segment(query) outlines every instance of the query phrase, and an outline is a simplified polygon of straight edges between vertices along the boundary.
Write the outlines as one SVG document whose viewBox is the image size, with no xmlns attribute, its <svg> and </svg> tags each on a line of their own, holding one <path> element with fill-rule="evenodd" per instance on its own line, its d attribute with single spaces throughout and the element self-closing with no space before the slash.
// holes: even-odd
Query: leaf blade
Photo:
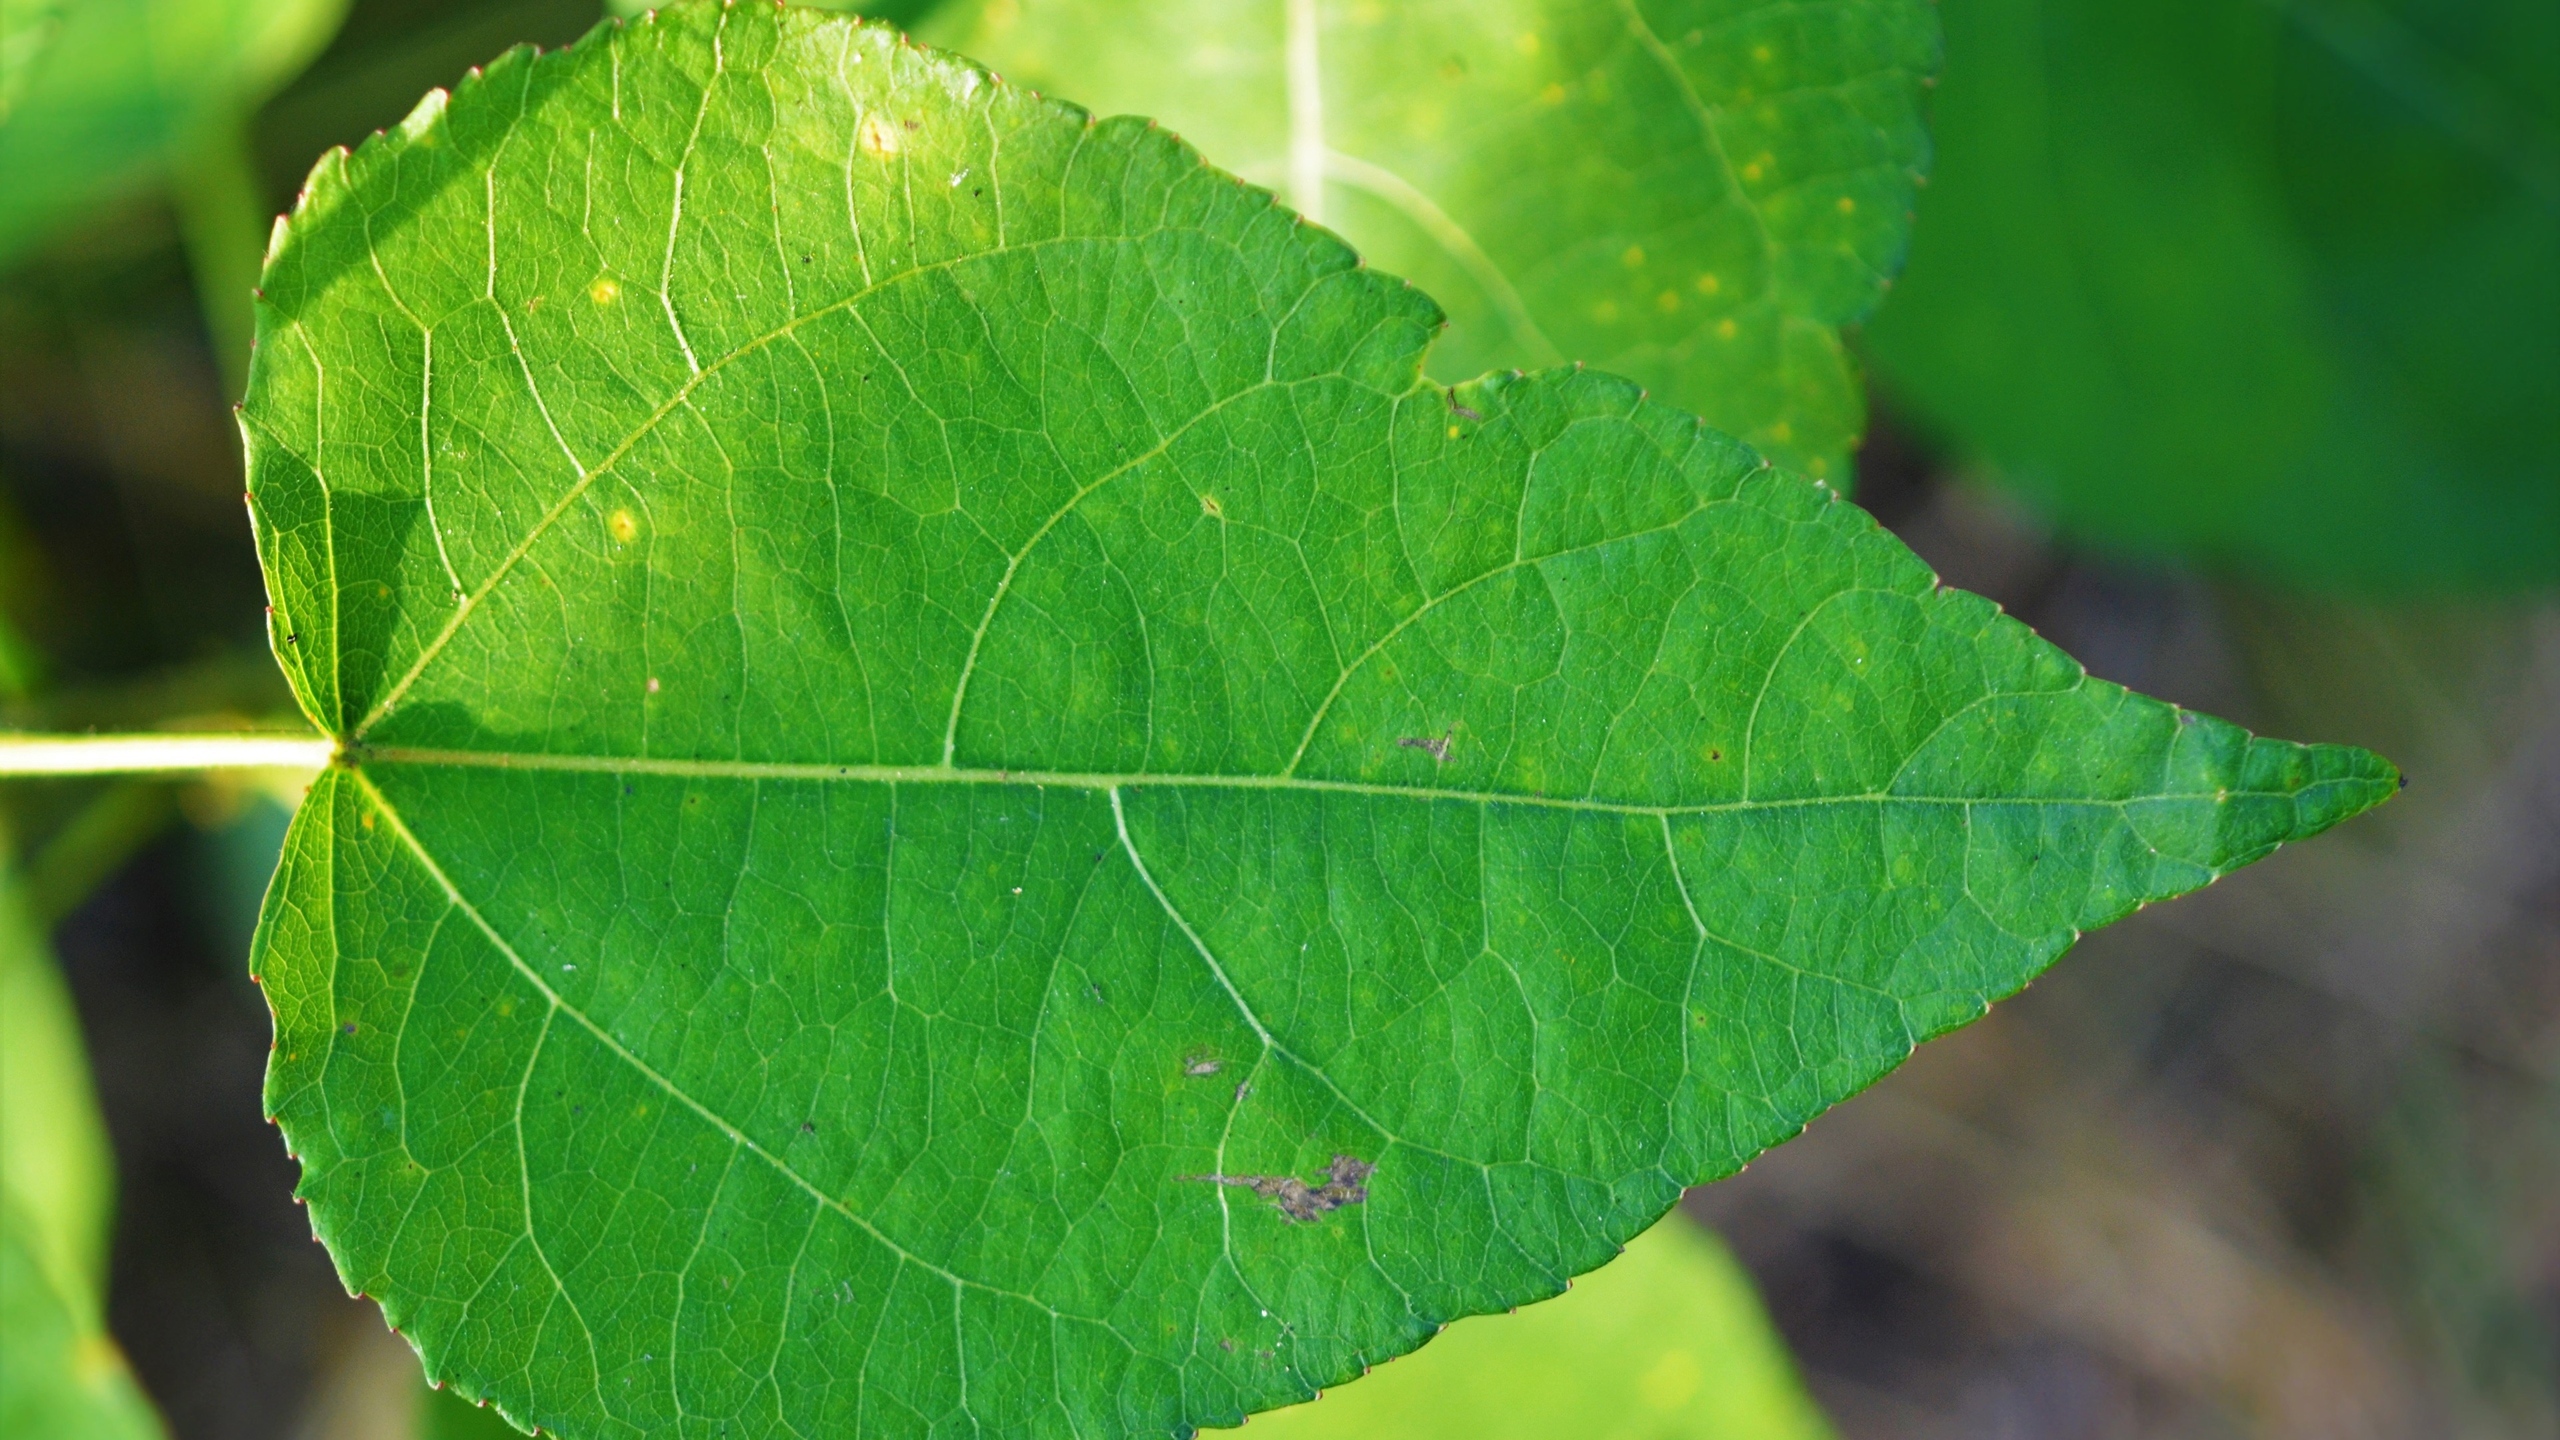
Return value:
<svg viewBox="0 0 2560 1440">
<path fill-rule="evenodd" d="M 2379 801 L 2394 777 L 2374 756 L 2270 743 L 2098 682 L 1980 600 L 1947 591 L 1863 514 L 1610 377 L 1565 371 L 1439 388 L 1419 380 L 1431 304 L 1144 124 L 1089 120 L 870 29 L 798 11 L 683 7 L 551 57 L 510 56 L 365 151 L 325 161 L 272 262 L 247 426 L 278 643 L 308 708 L 349 746 L 297 819 L 257 946 L 280 1037 L 267 1091 L 341 1274 L 417 1339 L 434 1375 L 545 1430 L 1109 1433 L 1231 1422 L 1418 1344 L 1444 1320 L 1553 1293 L 1667 1208 L 2051 962 L 2073 933 Z"/>
</svg>

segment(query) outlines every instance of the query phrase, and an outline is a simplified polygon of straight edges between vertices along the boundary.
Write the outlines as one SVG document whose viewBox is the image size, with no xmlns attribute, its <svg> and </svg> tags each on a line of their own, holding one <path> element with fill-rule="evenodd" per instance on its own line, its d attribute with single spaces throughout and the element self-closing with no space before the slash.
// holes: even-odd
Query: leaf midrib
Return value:
<svg viewBox="0 0 2560 1440">
<path fill-rule="evenodd" d="M 2074 796 L 1981 796 L 1909 794 L 1884 791 L 1672 805 L 1646 805 L 1594 797 L 1404 785 L 1286 775 L 1171 772 L 1099 772 L 919 765 L 842 764 L 818 762 L 715 760 L 361 745 L 346 749 L 341 760 L 359 773 L 368 764 L 688 778 L 905 785 L 1014 785 L 1104 791 L 1160 787 L 1316 793 L 1650 817 L 1751 813 L 1859 804 L 1894 804 L 1987 807 L 2070 805 L 2124 809 L 2137 804 L 2253 798 L 2297 799 L 2294 791 L 2225 789 L 2196 792 L 2161 792 L 2114 798 Z"/>
</svg>

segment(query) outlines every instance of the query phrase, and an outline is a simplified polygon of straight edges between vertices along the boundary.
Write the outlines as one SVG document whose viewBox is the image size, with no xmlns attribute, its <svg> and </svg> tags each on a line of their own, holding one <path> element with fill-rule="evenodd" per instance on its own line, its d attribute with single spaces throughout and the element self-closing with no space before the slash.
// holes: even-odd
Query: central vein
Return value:
<svg viewBox="0 0 2560 1440">
<path fill-rule="evenodd" d="M 2229 798 L 2270 792 L 2236 790 L 2120 797 L 2017 797 L 1917 794 L 1876 791 L 1763 799 L 1648 804 L 1594 797 L 1416 785 L 1272 774 L 1119 773 L 961 768 L 943 766 L 700 760 L 593 755 L 517 753 L 356 744 L 343 753 L 340 761 L 360 770 L 373 764 L 755 781 L 824 781 L 862 784 L 1048 786 L 1096 791 L 1163 788 L 1345 794 L 1413 801 L 1544 808 L 1576 812 L 1669 817 L 1873 804 L 1981 808 L 2075 805 L 2120 808 L 2143 802 Z"/>
</svg>

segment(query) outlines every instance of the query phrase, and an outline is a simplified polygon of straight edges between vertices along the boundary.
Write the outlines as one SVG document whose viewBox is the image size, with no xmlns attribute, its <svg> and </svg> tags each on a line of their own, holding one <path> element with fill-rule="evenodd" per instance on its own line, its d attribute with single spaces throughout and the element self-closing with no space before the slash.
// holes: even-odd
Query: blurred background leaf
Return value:
<svg viewBox="0 0 2560 1440">
<path fill-rule="evenodd" d="M 242 143 L 247 116 L 317 53 L 339 25 L 347 0 L 62 0 L 54 20 L 9 21 L 8 45 L 32 53 L 5 77 L 16 98 L 0 120 L 0 172 L 10 179 L 0 198 L 0 265 L 6 265 L 68 221 L 115 198 L 161 184 L 175 195 L 217 346 L 234 381 L 245 372 L 249 302 L 269 216 Z"/>
<path fill-rule="evenodd" d="M 300 70 L 325 44 L 341 18 L 346 0 L 56 0 L 52 15 L 13 3 L 5 37 L 18 99 L 0 126 L 0 170 L 11 177 L 0 211 L 0 264 L 15 259 L 65 221 L 105 201 L 170 179 L 170 166 L 210 127 L 234 124 Z"/>
<path fill-rule="evenodd" d="M 59 974 L 22 904 L 14 878 L 0 870 L 0 1337 L 0 1435 L 85 1440 L 147 1440 L 163 1432 L 105 1327 L 106 1252 L 113 1193 L 112 1163 L 76 1020 Z"/>
<path fill-rule="evenodd" d="M 1828 1440 L 1832 1432 L 1803 1389 L 1747 1275 L 1711 1236 L 1676 1212 L 1631 1243 L 1620 1259 L 1576 1281 L 1565 1294 L 1502 1316 L 1460 1320 L 1419 1350 L 1306 1404 L 1257 1416 L 1245 1431 L 1258 1440 L 1716 1440 Z"/>
<path fill-rule="evenodd" d="M 0 9 L 0 123 L 4 123 L 42 51 L 48 47 L 58 32 L 64 0 L 16 0 Z"/>
<path fill-rule="evenodd" d="M 1946 77 L 1932 113 L 1938 156 L 1907 275 L 1865 337 L 1890 399 L 2077 537 L 2118 554 L 2184 558 L 2261 580 L 2335 590 L 2510 589 L 2560 580 L 2560 80 L 2560 6 L 2537 0 L 1958 0 L 1946 6 Z"/>
<path fill-rule="evenodd" d="M 1919 96 L 1937 57 L 1936 17 L 1926 0 L 1849 0 L 1772 7 L 1755 0 L 1495 0 L 1146 0 L 959 0 L 933 9 L 920 34 L 1098 113 L 1155 116 L 1225 167 L 1344 235 L 1373 266 L 1415 282 L 1452 320 L 1427 359 L 1432 376 L 1451 383 L 1491 371 L 1582 362 L 1633 378 L 1795 470 L 1845 483 L 1865 416 L 1860 378 L 1838 332 L 1873 307 L 1903 260 L 1915 187 L 1928 155 Z"/>
</svg>

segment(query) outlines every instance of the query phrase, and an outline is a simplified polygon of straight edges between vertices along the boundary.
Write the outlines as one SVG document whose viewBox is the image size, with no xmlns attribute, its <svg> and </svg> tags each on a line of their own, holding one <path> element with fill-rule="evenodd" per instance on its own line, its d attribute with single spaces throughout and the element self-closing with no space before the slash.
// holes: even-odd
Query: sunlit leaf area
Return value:
<svg viewBox="0 0 2560 1440">
<path fill-rule="evenodd" d="M 2560 1427 L 2560 271 L 2560 11 L 2520 1 L 942 0 L 794 6 L 767 0 L 32 0 L 0 10 L 0 1435 L 81 1440 L 1263 1436 L 1287 1440 L 2542 1437 Z"/>
</svg>

